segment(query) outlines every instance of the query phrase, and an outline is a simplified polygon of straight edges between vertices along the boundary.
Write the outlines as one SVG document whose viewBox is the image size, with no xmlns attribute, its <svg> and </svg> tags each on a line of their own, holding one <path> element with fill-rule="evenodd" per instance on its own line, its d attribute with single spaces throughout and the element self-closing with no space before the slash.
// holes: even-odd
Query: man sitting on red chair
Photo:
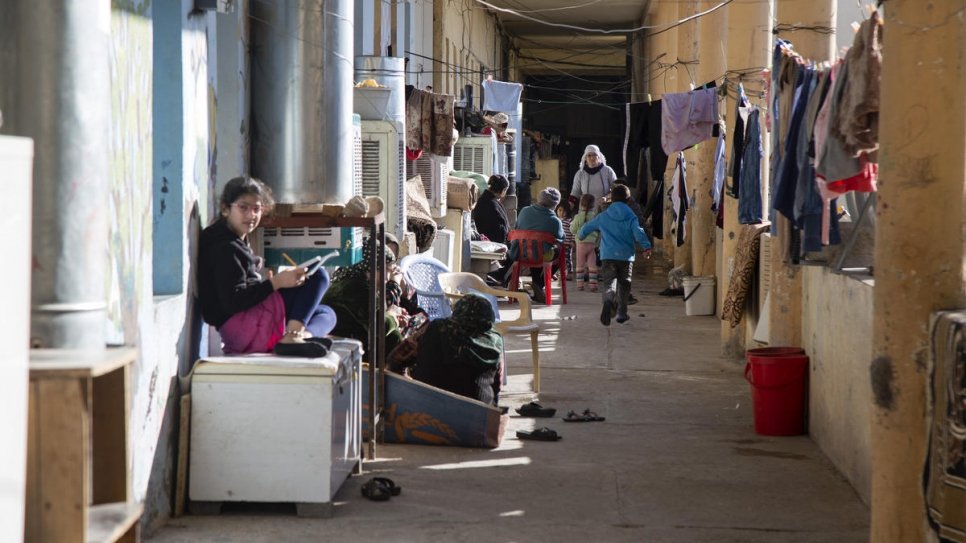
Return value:
<svg viewBox="0 0 966 543">
<path fill-rule="evenodd" d="M 541 231 L 549 233 L 555 237 L 558 243 L 564 241 L 564 232 L 562 222 L 555 214 L 555 210 L 561 199 L 561 194 L 557 189 L 550 187 L 542 190 L 537 199 L 537 203 L 526 207 L 521 210 L 517 218 L 516 229 Z M 544 288 L 543 267 L 532 267 L 530 273 L 532 278 L 533 292 L 532 298 L 539 303 L 546 303 Z M 511 262 L 516 260 L 518 252 L 518 241 L 514 240 L 508 251 L 508 257 Z M 551 259 L 556 260 L 556 247 L 548 244 L 544 248 L 545 259 Z M 555 262 L 554 271 L 558 267 Z"/>
</svg>

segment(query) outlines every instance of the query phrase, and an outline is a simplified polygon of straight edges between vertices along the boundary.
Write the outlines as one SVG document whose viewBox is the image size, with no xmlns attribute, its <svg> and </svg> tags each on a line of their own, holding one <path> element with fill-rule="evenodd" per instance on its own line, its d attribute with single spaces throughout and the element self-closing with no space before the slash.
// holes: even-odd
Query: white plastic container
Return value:
<svg viewBox="0 0 966 543">
<path fill-rule="evenodd" d="M 715 312 L 715 299 L 716 281 L 714 276 L 706 276 L 702 277 L 687 277 L 683 279 L 683 286 L 686 309 L 686 316 L 707 315 L 713 315 Z"/>
</svg>

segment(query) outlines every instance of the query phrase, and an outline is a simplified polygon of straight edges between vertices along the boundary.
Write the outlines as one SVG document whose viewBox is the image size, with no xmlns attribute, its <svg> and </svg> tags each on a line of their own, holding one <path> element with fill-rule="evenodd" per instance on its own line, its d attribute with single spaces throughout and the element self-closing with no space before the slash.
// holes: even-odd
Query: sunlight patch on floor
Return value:
<svg viewBox="0 0 966 543">
<path fill-rule="evenodd" d="M 442 464 L 423 466 L 419 469 L 438 470 L 469 469 L 527 465 L 531 464 L 530 457 L 515 457 L 510 458 L 487 460 L 470 461 Z"/>
<path fill-rule="evenodd" d="M 500 517 L 521 517 L 525 515 L 525 511 L 521 510 L 516 510 L 512 511 L 507 511 L 499 514 Z"/>
</svg>

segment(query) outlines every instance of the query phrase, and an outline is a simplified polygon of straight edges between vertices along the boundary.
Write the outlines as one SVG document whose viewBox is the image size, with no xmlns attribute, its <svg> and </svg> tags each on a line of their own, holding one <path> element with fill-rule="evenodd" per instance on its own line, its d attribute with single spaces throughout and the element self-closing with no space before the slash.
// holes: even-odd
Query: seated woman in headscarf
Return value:
<svg viewBox="0 0 966 543">
<path fill-rule="evenodd" d="M 416 362 L 412 372 L 413 378 L 439 388 L 492 405 L 497 405 L 502 377 L 501 357 L 503 350 L 503 338 L 493 328 L 495 317 L 493 307 L 487 299 L 473 294 L 461 297 L 454 306 L 452 316 L 431 321 L 420 340 Z"/>
<path fill-rule="evenodd" d="M 369 332 L 369 298 L 372 290 L 374 270 L 370 270 L 370 253 L 368 237 L 363 243 L 362 261 L 352 266 L 339 268 L 333 275 L 328 289 L 323 296 L 323 303 L 332 308 L 337 318 L 335 327 L 331 331 L 331 335 L 356 339 L 366 344 Z M 399 320 L 393 312 L 387 312 L 385 320 L 386 326 L 386 352 L 391 352 L 402 340 Z M 402 289 L 396 280 L 388 279 L 386 285 L 386 303 L 387 309 L 400 303 Z M 392 277 L 395 260 L 395 255 L 390 247 L 385 247 L 387 277 Z"/>
</svg>

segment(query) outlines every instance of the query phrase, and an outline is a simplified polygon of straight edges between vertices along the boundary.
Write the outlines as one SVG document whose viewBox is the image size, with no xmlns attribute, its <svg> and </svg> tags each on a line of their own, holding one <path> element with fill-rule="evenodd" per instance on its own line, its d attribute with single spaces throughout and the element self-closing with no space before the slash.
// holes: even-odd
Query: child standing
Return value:
<svg viewBox="0 0 966 543">
<path fill-rule="evenodd" d="M 583 237 L 576 236 L 576 254 L 575 265 L 577 277 L 576 282 L 578 290 L 584 290 L 585 274 L 587 279 L 587 288 L 592 292 L 598 292 L 598 281 L 595 250 L 598 242 L 599 235 L 595 232 Z M 594 210 L 596 199 L 594 195 L 589 193 L 581 196 L 579 203 L 579 210 L 571 223 L 569 228 L 571 235 L 575 236 L 585 224 L 591 220 L 596 214 Z"/>
<path fill-rule="evenodd" d="M 556 216 L 560 219 L 563 226 L 565 236 L 564 241 L 566 272 L 571 278 L 574 273 L 574 263 L 575 237 L 570 227 L 572 223 L 572 210 L 567 200 L 562 200 L 556 209 Z"/>
<path fill-rule="evenodd" d="M 611 203 L 606 209 L 592 219 L 579 230 L 578 236 L 585 236 L 593 232 L 600 232 L 600 251 L 602 262 L 600 277 L 602 285 L 602 308 L 600 320 L 603 325 L 608 326 L 615 315 L 618 323 L 626 322 L 629 318 L 627 308 L 630 291 L 633 263 L 635 259 L 635 249 L 639 248 L 644 258 L 650 258 L 651 244 L 646 234 L 639 224 L 637 216 L 626 203 L 630 196 L 630 192 L 627 186 L 622 184 L 614 184 L 611 190 Z"/>
</svg>

